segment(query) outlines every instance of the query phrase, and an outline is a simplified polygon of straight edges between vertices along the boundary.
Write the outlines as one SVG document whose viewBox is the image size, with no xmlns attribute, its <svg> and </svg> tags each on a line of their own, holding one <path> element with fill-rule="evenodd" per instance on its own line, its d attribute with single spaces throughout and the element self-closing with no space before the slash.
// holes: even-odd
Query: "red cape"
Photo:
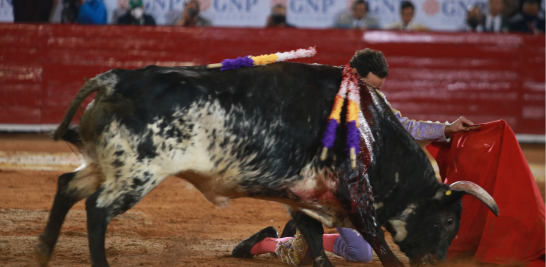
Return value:
<svg viewBox="0 0 546 267">
<path fill-rule="evenodd" d="M 445 182 L 450 184 L 459 181 L 466 180 L 471 181 L 479 185 L 492 195 L 499 208 L 500 216 L 496 217 L 481 203 L 477 199 L 470 196 L 464 196 L 462 200 L 463 207 L 460 226 L 457 237 L 453 241 L 448 251 L 447 262 L 460 257 L 474 256 L 475 260 L 491 263 L 503 263 L 530 262 L 545 254 L 545 205 L 529 167 L 525 159 L 513 132 L 504 120 L 482 124 L 477 130 L 454 134 L 450 143 L 432 143 L 426 148 L 438 162 L 441 177 L 445 178 Z M 540 260 L 531 263 L 544 266 L 544 261 Z"/>
</svg>

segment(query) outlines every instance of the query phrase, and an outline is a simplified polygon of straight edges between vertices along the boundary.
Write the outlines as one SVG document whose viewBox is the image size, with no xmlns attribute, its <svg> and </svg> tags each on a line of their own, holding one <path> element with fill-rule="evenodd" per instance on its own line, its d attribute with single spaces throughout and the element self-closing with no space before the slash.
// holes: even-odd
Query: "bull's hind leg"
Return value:
<svg viewBox="0 0 546 267">
<path fill-rule="evenodd" d="M 100 189 L 86 199 L 87 222 L 89 247 L 91 258 L 91 265 L 94 267 L 102 267 L 109 266 L 105 252 L 105 235 L 108 224 L 114 217 L 127 211 L 140 201 L 145 195 L 167 177 L 167 174 L 157 175 L 152 173 L 149 169 L 142 166 L 132 165 L 131 172 L 124 176 L 121 172 L 117 172 L 116 176 L 108 179 Z"/>
<path fill-rule="evenodd" d="M 54 248 L 59 236 L 62 225 L 68 212 L 74 204 L 92 194 L 100 185 L 101 181 L 101 177 L 94 167 L 96 165 L 90 165 L 83 169 L 75 172 L 62 174 L 58 179 L 57 184 L 58 186 L 47 224 L 43 233 L 39 236 L 34 248 L 36 256 L 40 266 L 47 266 L 52 254 Z"/>
<path fill-rule="evenodd" d="M 332 267 L 334 266 L 329 260 L 324 251 L 323 246 L 323 238 L 324 230 L 321 222 L 301 212 L 290 209 L 291 216 L 293 218 L 297 228 L 298 228 L 303 236 L 307 241 L 308 245 L 313 257 L 313 265 L 316 267 Z"/>
</svg>

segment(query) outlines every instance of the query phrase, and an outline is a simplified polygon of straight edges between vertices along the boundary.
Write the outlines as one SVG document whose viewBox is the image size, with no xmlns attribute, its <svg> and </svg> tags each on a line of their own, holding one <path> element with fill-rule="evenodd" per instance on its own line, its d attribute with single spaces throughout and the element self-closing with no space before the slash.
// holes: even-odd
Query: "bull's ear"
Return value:
<svg viewBox="0 0 546 267">
<path fill-rule="evenodd" d="M 440 189 L 437 193 L 435 197 L 437 199 L 440 201 L 440 205 L 443 206 L 449 205 L 456 201 L 460 200 L 466 193 L 461 191 Z"/>
</svg>

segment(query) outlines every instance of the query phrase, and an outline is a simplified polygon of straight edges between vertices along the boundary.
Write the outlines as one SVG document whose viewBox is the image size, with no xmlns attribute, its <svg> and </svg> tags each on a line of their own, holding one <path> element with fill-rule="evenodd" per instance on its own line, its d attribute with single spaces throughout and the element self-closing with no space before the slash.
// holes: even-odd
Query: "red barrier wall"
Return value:
<svg viewBox="0 0 546 267">
<path fill-rule="evenodd" d="M 382 90 L 395 109 L 401 110 L 403 115 L 413 119 L 451 121 L 463 115 L 477 123 L 501 119 L 506 120 L 516 133 L 545 135 L 545 42 L 543 36 L 508 34 L 436 33 L 406 33 L 400 32 L 341 30 L 262 29 L 148 27 L 12 24 L 0 24 L 0 129 L 21 129 L 25 125 L 46 125 L 59 123 L 70 101 L 83 84 L 84 78 L 89 78 L 113 68 L 139 68 L 151 64 L 167 66 L 186 65 L 199 65 L 219 62 L 223 59 L 247 55 L 258 55 L 316 46 L 319 54 L 314 58 L 300 61 L 327 64 L 342 65 L 348 62 L 356 50 L 368 47 L 383 51 L 390 66 L 390 75 Z"/>
</svg>

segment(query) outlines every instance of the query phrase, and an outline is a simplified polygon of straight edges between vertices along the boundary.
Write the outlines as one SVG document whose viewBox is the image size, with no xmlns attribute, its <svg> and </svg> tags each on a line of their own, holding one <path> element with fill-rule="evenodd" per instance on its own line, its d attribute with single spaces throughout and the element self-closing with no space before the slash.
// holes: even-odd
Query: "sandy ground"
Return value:
<svg viewBox="0 0 546 267">
<path fill-rule="evenodd" d="M 266 226 L 272 225 L 280 232 L 289 217 L 285 207 L 277 203 L 248 199 L 238 199 L 231 201 L 228 207 L 220 208 L 213 206 L 194 187 L 182 180 L 171 177 L 151 192 L 137 205 L 126 213 L 113 219 L 108 228 L 106 244 L 108 260 L 112 266 L 278 266 L 286 266 L 274 255 L 264 255 L 249 259 L 231 258 L 231 250 L 240 241 Z M 56 190 L 56 180 L 60 174 L 71 171 L 79 161 L 79 155 L 63 142 L 54 143 L 46 134 L 0 134 L 0 266 L 36 266 L 32 246 L 45 225 Z M 83 202 L 79 202 L 68 214 L 50 266 L 89 266 L 90 262 L 87 243 L 86 218 Z M 544 168 L 545 154 L 544 145 L 522 145 L 524 152 L 531 166 L 544 199 Z M 335 266 L 364 266 L 364 264 L 354 264 L 332 254 L 328 254 Z M 389 244 L 398 257 L 407 265 L 407 259 L 388 236 Z M 365 266 L 382 266 L 375 255 L 373 261 Z M 466 262 L 454 266 L 485 266 Z M 326 230 L 332 234 L 336 230 Z"/>
</svg>

